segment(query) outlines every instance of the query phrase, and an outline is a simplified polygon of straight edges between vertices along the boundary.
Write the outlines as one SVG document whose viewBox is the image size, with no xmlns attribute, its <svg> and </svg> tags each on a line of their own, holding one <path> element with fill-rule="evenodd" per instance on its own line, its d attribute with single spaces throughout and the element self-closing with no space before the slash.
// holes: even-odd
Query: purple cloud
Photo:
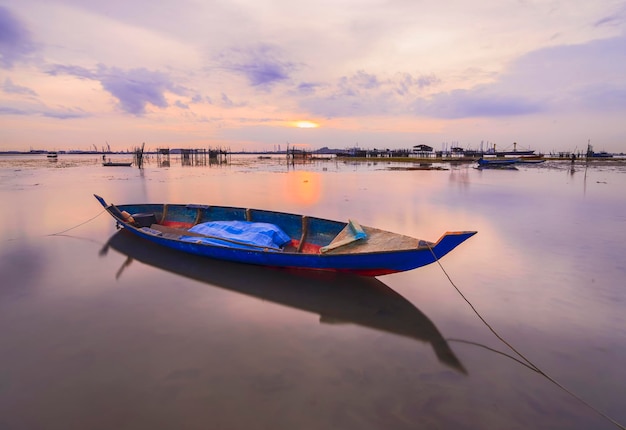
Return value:
<svg viewBox="0 0 626 430">
<path fill-rule="evenodd" d="M 37 95 L 36 92 L 29 88 L 22 86 L 14 84 L 10 78 L 6 78 L 2 88 L 5 93 L 11 94 L 15 94 L 35 96 Z"/>
<path fill-rule="evenodd" d="M 279 51 L 274 47 L 267 45 L 261 45 L 247 49 L 233 49 L 227 52 L 222 53 L 219 60 L 223 67 L 227 69 L 243 75 L 247 78 L 252 86 L 265 87 L 270 86 L 277 82 L 284 81 L 289 79 L 289 72 L 293 71 L 295 67 L 293 63 L 277 59 L 280 55 Z"/>
<path fill-rule="evenodd" d="M 0 106 L 0 115 L 18 115 L 23 116 L 38 115 L 51 118 L 62 119 L 67 119 L 82 118 L 90 116 L 80 109 L 56 110 L 40 106 L 31 106 L 26 109 L 22 109 Z"/>
<path fill-rule="evenodd" d="M 609 26 L 622 26 L 626 20 L 626 6 L 622 5 L 620 9 L 614 13 L 606 16 L 599 20 L 594 23 L 594 27 Z"/>
<path fill-rule="evenodd" d="M 624 86 L 619 87 L 614 85 L 606 84 L 600 84 L 588 86 L 580 90 L 577 94 L 578 98 L 585 101 L 585 106 L 596 111 L 607 111 L 626 110 L 626 87 Z"/>
<path fill-rule="evenodd" d="M 84 118 L 90 116 L 81 110 L 70 110 L 62 111 L 48 110 L 40 112 L 42 116 L 58 119 L 67 119 Z"/>
<path fill-rule="evenodd" d="M 307 86 L 297 92 L 301 97 L 299 105 L 313 114 L 331 118 L 332 117 L 367 115 L 375 115 L 395 113 L 405 114 L 408 110 L 408 105 L 412 103 L 416 94 L 418 94 L 426 88 L 437 84 L 441 81 L 434 75 L 420 75 L 415 77 L 408 73 L 397 74 L 390 78 L 382 79 L 377 75 L 361 70 L 352 75 L 339 78 L 334 86 L 316 85 L 313 89 L 319 87 L 320 91 L 307 91 Z M 322 95 L 323 91 L 327 90 L 326 94 Z"/>
<path fill-rule="evenodd" d="M 523 98 L 519 96 L 507 96 L 495 94 L 489 94 L 485 92 L 468 90 L 456 90 L 451 92 L 438 94 L 429 100 L 420 99 L 413 104 L 413 110 L 416 114 L 440 118 L 452 119 L 472 117 L 492 117 L 526 115 L 543 111 L 540 104 Z"/>
<path fill-rule="evenodd" d="M 359 96 L 362 90 L 368 91 L 377 89 L 381 87 L 381 83 L 378 79 L 376 75 L 370 74 L 363 71 L 358 71 L 350 77 L 344 76 L 339 79 L 338 88 L 339 93 L 337 95 L 352 97 Z"/>
<path fill-rule="evenodd" d="M 118 100 L 120 108 L 125 112 L 140 116 L 144 114 L 148 104 L 161 108 L 169 106 L 164 93 L 168 91 L 178 95 L 183 95 L 187 92 L 185 88 L 175 85 L 168 76 L 160 72 L 148 70 L 144 68 L 125 70 L 117 68 L 108 68 L 100 64 L 95 71 L 76 66 L 53 65 L 48 70 L 48 74 L 52 75 L 65 74 L 81 78 L 96 80 L 100 82 L 103 88 Z M 179 107 L 184 107 L 178 104 Z"/>
<path fill-rule="evenodd" d="M 514 94 L 524 94 L 537 99 L 545 100 L 546 107 L 552 110 L 568 110 L 574 108 L 586 110 L 626 110 L 626 100 L 624 96 L 626 89 L 623 78 L 626 74 L 626 36 L 607 39 L 595 40 L 584 44 L 552 47 L 539 50 L 522 57 L 512 65 L 510 74 L 503 76 L 499 83 L 499 87 L 504 87 Z"/>
<path fill-rule="evenodd" d="M 13 108 L 13 107 L 0 106 L 0 115 L 26 115 L 30 113 L 22 109 Z"/>
<path fill-rule="evenodd" d="M 305 95 L 310 95 L 315 93 L 316 89 L 319 85 L 314 83 L 304 82 L 303 82 L 298 85 L 296 90 L 298 94 Z"/>
<path fill-rule="evenodd" d="M 189 105 L 187 104 L 186 104 L 180 100 L 176 100 L 174 104 L 178 107 L 182 109 L 189 109 Z"/>
<path fill-rule="evenodd" d="M 246 106 L 246 102 L 236 102 L 231 99 L 227 94 L 223 93 L 222 92 L 219 99 L 220 100 L 216 102 L 217 105 L 223 108 L 234 108 L 239 107 Z"/>
<path fill-rule="evenodd" d="M 146 106 L 148 103 L 160 108 L 164 108 L 168 106 L 164 93 L 168 90 L 175 93 L 179 93 L 168 77 L 160 72 L 155 72 L 142 68 L 125 71 L 115 68 L 108 70 L 102 70 L 98 75 L 98 79 L 105 90 L 118 99 L 121 108 L 126 112 L 139 116 L 144 114 Z"/>
<path fill-rule="evenodd" d="M 610 39 L 595 40 L 585 44 L 549 47 L 532 52 L 517 59 L 497 81 L 468 90 L 461 90 L 437 94 L 429 100 L 418 99 L 412 106 L 414 114 L 443 118 L 492 117 L 525 115 L 544 112 L 556 112 L 577 109 L 596 111 L 618 111 L 626 109 L 626 87 L 623 82 L 623 77 L 626 73 L 626 37 L 619 37 Z"/>
<path fill-rule="evenodd" d="M 69 75 L 81 78 L 90 79 L 97 79 L 97 75 L 93 72 L 85 68 L 78 66 L 71 66 L 61 65 L 56 64 L 48 67 L 46 73 L 52 76 L 63 75 Z"/>
<path fill-rule="evenodd" d="M 191 102 L 192 103 L 200 103 L 204 102 L 205 98 L 200 94 L 196 94 L 192 97 Z M 211 104 L 211 102 L 210 98 L 208 98 L 207 103 Z"/>
<path fill-rule="evenodd" d="M 421 90 L 436 84 L 440 83 L 440 79 L 433 74 L 427 75 L 421 75 L 416 78 L 407 73 L 402 75 L 396 84 L 395 92 L 399 95 L 408 95 L 415 88 Z"/>
<path fill-rule="evenodd" d="M 233 101 L 224 93 L 222 93 L 221 96 L 221 100 L 222 106 L 227 107 L 232 107 L 235 105 Z"/>
<path fill-rule="evenodd" d="M 24 25 L 15 17 L 11 11 L 0 5 L 0 67 L 7 69 L 12 68 L 15 63 L 24 60 L 35 51 L 35 46 L 31 38 L 30 33 Z"/>
<path fill-rule="evenodd" d="M 376 75 L 370 74 L 363 71 L 358 71 L 351 79 L 352 83 L 359 87 L 367 89 L 372 89 L 379 88 L 381 85 Z"/>
</svg>

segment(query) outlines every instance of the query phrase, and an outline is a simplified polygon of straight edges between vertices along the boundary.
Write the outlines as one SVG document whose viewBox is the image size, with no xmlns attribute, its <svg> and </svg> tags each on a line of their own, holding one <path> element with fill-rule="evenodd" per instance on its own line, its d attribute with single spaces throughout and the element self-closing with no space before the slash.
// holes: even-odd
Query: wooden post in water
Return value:
<svg viewBox="0 0 626 430">
<path fill-rule="evenodd" d="M 136 165 L 139 169 L 142 169 L 143 165 L 143 155 L 145 144 L 145 142 L 143 142 L 141 148 L 135 148 L 134 155 L 134 161 Z"/>
</svg>

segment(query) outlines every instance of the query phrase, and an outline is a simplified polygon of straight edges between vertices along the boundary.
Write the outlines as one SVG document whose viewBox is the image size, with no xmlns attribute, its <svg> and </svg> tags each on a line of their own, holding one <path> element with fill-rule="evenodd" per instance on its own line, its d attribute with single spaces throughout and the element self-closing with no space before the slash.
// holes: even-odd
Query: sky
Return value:
<svg viewBox="0 0 626 430">
<path fill-rule="evenodd" d="M 425 144 L 441 150 L 457 145 L 466 149 L 528 147 L 544 153 L 585 150 L 589 141 L 596 151 L 626 152 L 626 1 L 602 0 L 339 0 L 58 0 L 0 0 L 0 151 L 37 149 L 60 150 L 88 150 L 109 145 L 112 150 L 129 150 L 145 142 L 147 148 L 217 148 L 252 151 L 284 149 L 288 146 L 312 149 L 328 148 L 402 149 Z"/>
</svg>

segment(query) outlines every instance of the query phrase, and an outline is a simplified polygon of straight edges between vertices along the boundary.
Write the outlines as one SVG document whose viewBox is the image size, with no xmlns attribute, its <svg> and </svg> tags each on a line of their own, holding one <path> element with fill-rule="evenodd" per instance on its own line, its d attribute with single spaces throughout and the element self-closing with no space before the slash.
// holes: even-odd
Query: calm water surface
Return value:
<svg viewBox="0 0 626 430">
<path fill-rule="evenodd" d="M 389 162 L 344 163 L 333 160 L 291 165 L 282 158 L 233 157 L 228 165 L 184 166 L 175 158 L 167 169 L 152 160 L 145 169 L 102 167 L 97 156 L 61 156 L 57 162 L 35 157 L 0 157 L 0 275 L 0 429 L 278 429 L 484 429 L 609 429 L 617 427 L 530 368 L 499 352 L 515 355 L 483 325 L 437 264 L 409 272 L 370 279 L 293 273 L 193 258 L 158 249 L 119 232 L 91 194 L 95 193 L 114 203 L 195 203 L 255 207 L 341 219 L 353 218 L 364 224 L 434 241 L 447 230 L 478 230 L 478 234 L 440 261 L 446 273 L 486 320 L 528 359 L 588 403 L 622 423 L 626 423 L 624 388 L 626 384 L 626 257 L 626 201 L 623 190 L 626 171 L 623 165 L 574 165 L 553 162 L 515 170 L 478 170 L 466 165 L 439 171 L 398 171 Z"/>
</svg>

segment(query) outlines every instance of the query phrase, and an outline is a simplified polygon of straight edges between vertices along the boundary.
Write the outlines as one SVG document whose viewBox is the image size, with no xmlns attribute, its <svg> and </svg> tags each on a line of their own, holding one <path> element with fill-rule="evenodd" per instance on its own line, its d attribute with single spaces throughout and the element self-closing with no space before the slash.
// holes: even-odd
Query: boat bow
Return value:
<svg viewBox="0 0 626 430">
<path fill-rule="evenodd" d="M 476 231 L 464 231 L 460 232 L 446 232 L 434 245 L 428 244 L 427 245 L 432 251 L 434 257 L 434 261 L 441 258 L 465 241 L 477 233 Z"/>
</svg>

